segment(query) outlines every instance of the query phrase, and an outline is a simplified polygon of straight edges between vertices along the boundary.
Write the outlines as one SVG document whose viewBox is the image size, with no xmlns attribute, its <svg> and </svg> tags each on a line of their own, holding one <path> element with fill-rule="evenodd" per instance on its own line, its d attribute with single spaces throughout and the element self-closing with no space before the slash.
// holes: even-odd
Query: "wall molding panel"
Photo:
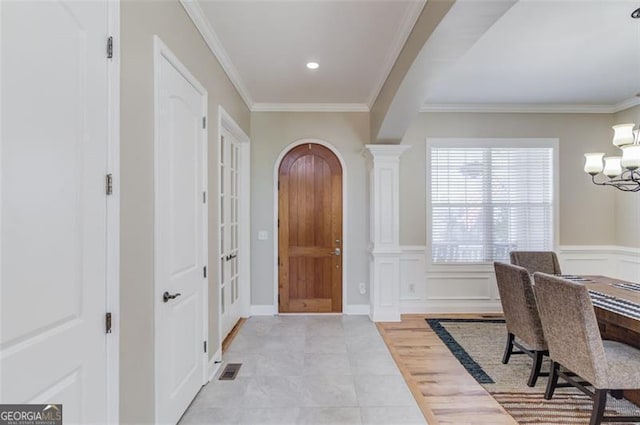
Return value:
<svg viewBox="0 0 640 425">
<path fill-rule="evenodd" d="M 559 259 L 563 273 L 573 274 L 598 275 L 604 275 L 629 281 L 640 282 L 640 248 L 636 248 L 616 246 L 560 246 L 558 252 Z"/>
<path fill-rule="evenodd" d="M 492 265 L 488 264 L 474 265 L 434 265 L 427 262 L 426 246 L 401 246 L 399 258 L 399 311 L 403 314 L 501 312 L 501 306 Z M 640 282 L 640 249 L 616 246 L 560 246 L 557 251 L 563 272 L 568 274 L 589 275 L 604 275 L 624 280 Z"/>
</svg>

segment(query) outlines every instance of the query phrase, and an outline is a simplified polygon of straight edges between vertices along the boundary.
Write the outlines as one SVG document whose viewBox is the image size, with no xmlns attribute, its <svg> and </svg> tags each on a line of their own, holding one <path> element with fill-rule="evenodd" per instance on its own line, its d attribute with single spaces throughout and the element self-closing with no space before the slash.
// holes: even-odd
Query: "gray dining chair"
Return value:
<svg viewBox="0 0 640 425">
<path fill-rule="evenodd" d="M 557 256 L 554 251 L 510 251 L 510 258 L 511 264 L 518 265 L 527 269 L 530 273 L 539 272 L 551 274 L 561 274 L 561 270 Z"/>
<path fill-rule="evenodd" d="M 552 362 L 550 375 L 545 393 L 545 399 L 551 399 L 560 378 L 582 391 L 593 399 L 594 405 L 589 425 L 596 425 L 602 422 L 633 422 L 640 421 L 640 417 L 604 417 L 608 391 L 619 393 L 621 389 L 640 389 L 640 350 L 619 342 L 602 340 L 591 299 L 585 285 L 542 273 L 534 273 L 535 284 L 534 290 L 538 303 L 539 314 Z M 593 390 L 588 389 L 583 383 L 575 380 L 576 375 L 592 385 Z"/>
<path fill-rule="evenodd" d="M 530 276 L 527 270 L 522 267 L 494 261 L 494 268 L 499 292 L 507 329 L 507 340 L 502 360 L 502 364 L 507 364 L 512 354 L 527 354 L 532 358 L 533 362 L 527 385 L 531 387 L 535 386 L 539 376 L 547 376 L 540 372 L 544 357 L 548 353 L 541 323 L 539 317 Z M 515 345 L 521 351 L 513 351 Z"/>
</svg>

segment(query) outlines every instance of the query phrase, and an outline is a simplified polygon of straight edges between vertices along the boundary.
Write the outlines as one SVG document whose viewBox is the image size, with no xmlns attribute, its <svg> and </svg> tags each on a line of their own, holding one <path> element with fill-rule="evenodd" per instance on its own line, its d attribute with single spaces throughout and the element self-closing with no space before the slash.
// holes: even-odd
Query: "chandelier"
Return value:
<svg viewBox="0 0 640 425">
<path fill-rule="evenodd" d="M 617 125 L 612 127 L 614 131 L 613 144 L 622 150 L 622 156 L 611 156 L 605 157 L 603 153 L 586 153 L 584 171 L 591 175 L 593 184 L 604 186 L 612 186 L 620 190 L 628 192 L 640 192 L 640 129 L 634 130 L 635 123 Z"/>
</svg>

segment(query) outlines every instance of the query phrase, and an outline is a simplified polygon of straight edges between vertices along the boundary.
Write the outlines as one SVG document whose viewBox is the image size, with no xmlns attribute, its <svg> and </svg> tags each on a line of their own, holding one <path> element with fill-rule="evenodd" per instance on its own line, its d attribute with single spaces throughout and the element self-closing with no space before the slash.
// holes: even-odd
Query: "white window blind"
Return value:
<svg viewBox="0 0 640 425">
<path fill-rule="evenodd" d="M 431 237 L 432 259 L 433 263 L 478 263 L 507 260 L 510 250 L 553 250 L 553 149 L 549 147 L 483 147 L 431 147 Z"/>
</svg>

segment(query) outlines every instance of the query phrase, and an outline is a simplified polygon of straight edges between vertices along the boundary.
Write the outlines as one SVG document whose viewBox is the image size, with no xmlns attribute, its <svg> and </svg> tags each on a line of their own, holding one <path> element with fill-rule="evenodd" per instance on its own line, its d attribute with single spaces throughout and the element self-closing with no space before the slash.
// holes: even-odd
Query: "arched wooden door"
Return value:
<svg viewBox="0 0 640 425">
<path fill-rule="evenodd" d="M 342 168 L 338 159 L 332 151 L 320 144 L 308 143 L 293 148 L 284 156 L 279 169 L 279 255 L 278 259 L 279 275 L 279 312 L 342 312 Z"/>
</svg>

